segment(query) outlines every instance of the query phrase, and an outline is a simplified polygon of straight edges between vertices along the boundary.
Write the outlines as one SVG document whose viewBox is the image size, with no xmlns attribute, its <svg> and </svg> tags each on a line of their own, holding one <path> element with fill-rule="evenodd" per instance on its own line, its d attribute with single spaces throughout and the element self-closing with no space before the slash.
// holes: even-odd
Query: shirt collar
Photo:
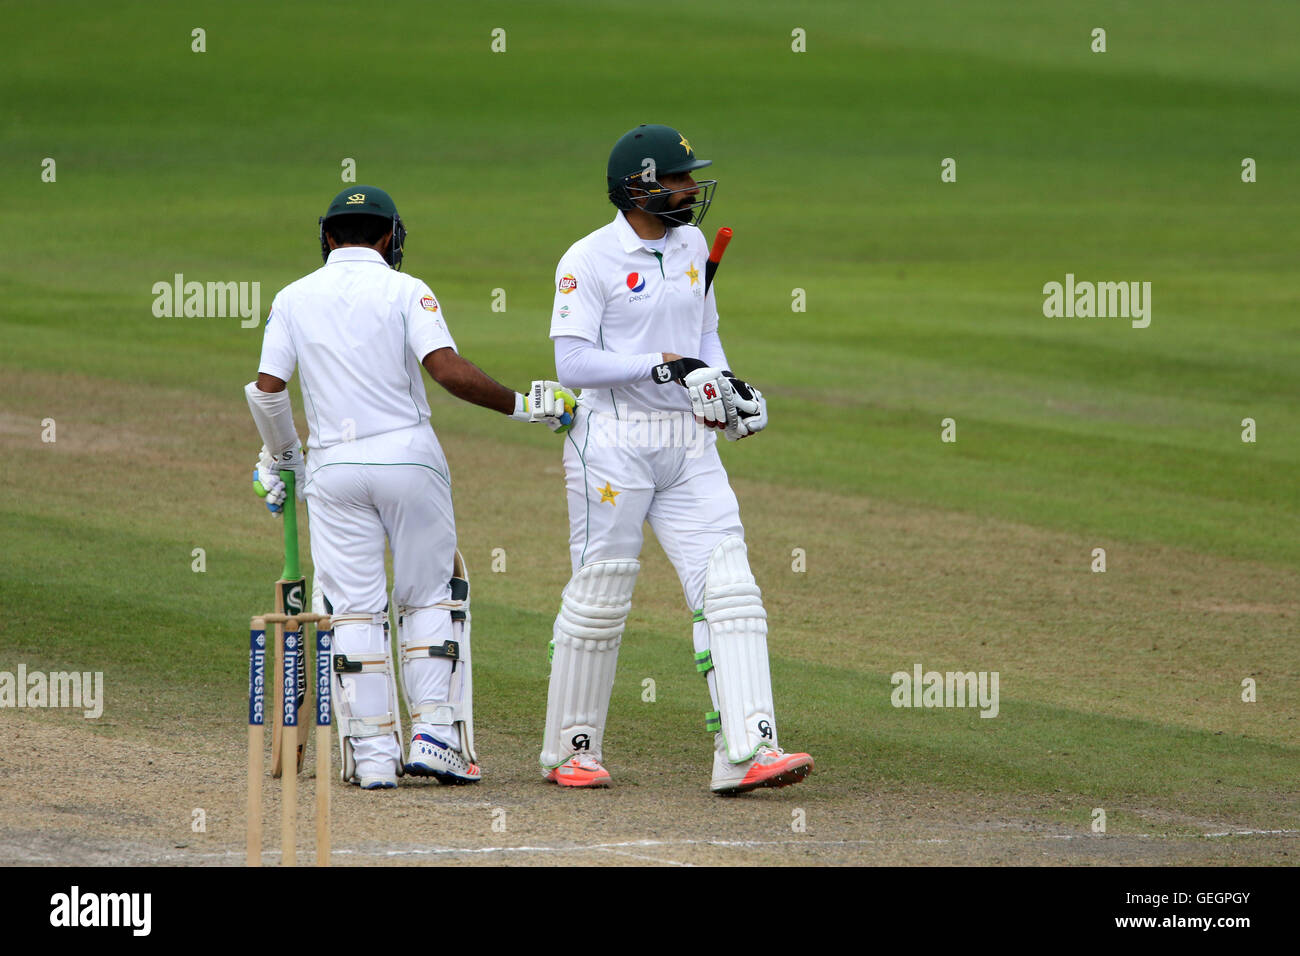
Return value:
<svg viewBox="0 0 1300 956">
<path fill-rule="evenodd" d="M 618 210 L 614 218 L 613 223 L 624 253 L 631 253 L 639 249 L 653 252 L 638 235 L 627 220 L 622 210 Z M 684 236 L 674 234 L 677 230 L 671 230 L 669 236 L 669 242 L 665 245 L 665 249 L 678 246 L 685 247 L 688 243 Z"/>
<path fill-rule="evenodd" d="M 369 261 L 387 265 L 387 261 L 373 248 L 359 246 L 338 247 L 330 252 L 327 264 L 345 261 Z"/>
</svg>

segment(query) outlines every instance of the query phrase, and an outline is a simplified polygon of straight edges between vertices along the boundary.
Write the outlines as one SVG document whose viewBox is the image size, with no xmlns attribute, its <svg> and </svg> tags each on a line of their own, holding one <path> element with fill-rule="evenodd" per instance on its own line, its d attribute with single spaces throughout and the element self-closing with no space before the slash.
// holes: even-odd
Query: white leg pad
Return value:
<svg viewBox="0 0 1300 956">
<path fill-rule="evenodd" d="M 459 735 L 461 752 L 470 762 L 477 762 L 473 729 L 473 698 L 469 584 L 468 575 L 461 553 L 456 552 L 450 600 L 427 607 L 398 607 L 398 633 L 403 663 L 403 683 L 414 724 L 453 725 Z M 450 663 L 450 676 L 445 695 L 427 696 L 414 692 L 413 670 L 431 660 L 442 660 Z M 444 621 L 450 614 L 450 637 L 444 640 L 430 639 L 429 634 L 446 634 Z"/>
<path fill-rule="evenodd" d="M 615 674 L 618 651 L 640 564 L 636 559 L 616 559 L 589 563 L 578 570 L 564 590 L 553 632 L 553 652 L 541 764 L 548 770 L 560 765 L 576 752 L 585 751 L 599 761 L 603 756 L 603 735 Z"/>
<path fill-rule="evenodd" d="M 396 748 L 397 773 L 402 774 L 402 729 L 395 677 L 390 652 L 386 612 L 373 614 L 337 614 L 332 617 L 334 632 L 333 670 L 335 677 L 334 707 L 342 757 L 341 775 L 344 782 L 350 782 L 357 771 L 353 742 L 374 738 L 391 737 Z"/>
<path fill-rule="evenodd" d="M 760 591 L 750 570 L 744 540 L 736 536 L 727 536 L 714 550 L 707 569 L 704 600 L 704 617 L 709 629 L 709 647 L 714 673 L 721 730 L 727 743 L 727 759 L 734 763 L 750 760 L 760 745 L 777 747 L 777 739 L 767 646 L 767 624 Z"/>
</svg>

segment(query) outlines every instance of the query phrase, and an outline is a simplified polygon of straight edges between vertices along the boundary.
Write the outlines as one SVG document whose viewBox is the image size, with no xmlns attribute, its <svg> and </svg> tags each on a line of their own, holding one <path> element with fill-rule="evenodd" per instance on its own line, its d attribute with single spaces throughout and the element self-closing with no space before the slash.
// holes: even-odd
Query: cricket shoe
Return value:
<svg viewBox="0 0 1300 956">
<path fill-rule="evenodd" d="M 351 781 L 358 784 L 362 790 L 380 790 L 393 789 L 397 787 L 398 768 L 394 761 L 384 760 L 363 760 L 358 763 Z"/>
<path fill-rule="evenodd" d="M 442 784 L 467 784 L 480 782 L 481 770 L 477 765 L 469 761 L 457 750 L 427 734 L 418 733 L 413 736 L 405 769 L 411 776 L 433 776 Z"/>
<path fill-rule="evenodd" d="M 552 769 L 543 768 L 543 773 L 546 780 L 564 787 L 585 788 L 600 788 L 609 787 L 611 780 L 610 775 L 595 758 L 587 754 L 576 754 L 567 761 Z"/>
<path fill-rule="evenodd" d="M 810 755 L 803 753 L 788 754 L 778 748 L 760 746 L 751 760 L 739 763 L 730 763 L 725 750 L 716 748 L 711 790 L 721 795 L 735 795 L 763 787 L 775 788 L 786 786 L 800 782 L 813 770 L 814 762 Z"/>
</svg>

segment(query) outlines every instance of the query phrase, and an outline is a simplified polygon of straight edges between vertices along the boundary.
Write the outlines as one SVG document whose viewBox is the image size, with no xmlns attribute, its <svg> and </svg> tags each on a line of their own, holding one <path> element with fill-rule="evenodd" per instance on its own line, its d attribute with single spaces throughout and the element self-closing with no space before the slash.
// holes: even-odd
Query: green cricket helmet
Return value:
<svg viewBox="0 0 1300 956">
<path fill-rule="evenodd" d="M 325 225 L 328 220 L 337 216 L 352 215 L 370 215 L 391 221 L 392 237 L 385 258 L 394 269 L 400 270 L 406 231 L 392 199 L 387 192 L 377 187 L 362 185 L 342 190 L 331 202 L 325 215 L 319 218 L 319 236 L 323 260 L 327 261 L 330 251 L 325 234 Z"/>
<path fill-rule="evenodd" d="M 607 185 L 611 202 L 621 210 L 641 208 L 660 217 L 668 225 L 699 225 L 711 204 L 717 180 L 703 180 L 696 185 L 703 192 L 700 198 L 676 208 L 669 208 L 672 197 L 691 189 L 668 189 L 659 182 L 659 176 L 689 172 L 711 165 L 711 160 L 698 159 L 688 139 L 676 129 L 659 124 L 642 124 L 623 135 L 612 148 L 607 169 Z"/>
</svg>

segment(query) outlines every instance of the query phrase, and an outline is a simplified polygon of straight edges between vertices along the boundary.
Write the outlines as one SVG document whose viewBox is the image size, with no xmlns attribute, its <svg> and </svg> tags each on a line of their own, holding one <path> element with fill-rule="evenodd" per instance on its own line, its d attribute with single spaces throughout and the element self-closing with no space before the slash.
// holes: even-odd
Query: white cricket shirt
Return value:
<svg viewBox="0 0 1300 956">
<path fill-rule="evenodd" d="M 362 246 L 333 249 L 323 267 L 284 288 L 275 296 L 265 328 L 259 371 L 289 381 L 298 367 L 309 432 L 307 466 L 310 472 L 332 463 L 431 463 L 443 458 L 429 422 L 430 412 L 423 383 L 421 360 L 436 348 L 455 347 L 433 292 L 420 279 L 394 271 L 377 251 Z"/>
<path fill-rule="evenodd" d="M 702 232 L 694 226 L 679 226 L 670 230 L 661 255 L 636 234 L 620 210 L 612 222 L 579 240 L 564 254 L 556 270 L 556 291 L 550 331 L 550 337 L 577 336 L 606 351 L 627 354 L 666 352 L 698 358 L 703 334 L 718 330 L 718 315 L 712 290 L 706 297 L 704 287 L 708 247 Z M 644 381 L 608 389 L 585 389 L 581 403 L 607 414 L 620 414 L 622 405 L 634 410 L 691 411 L 688 392 L 674 383 L 659 385 L 650 380 L 648 370 Z"/>
</svg>

